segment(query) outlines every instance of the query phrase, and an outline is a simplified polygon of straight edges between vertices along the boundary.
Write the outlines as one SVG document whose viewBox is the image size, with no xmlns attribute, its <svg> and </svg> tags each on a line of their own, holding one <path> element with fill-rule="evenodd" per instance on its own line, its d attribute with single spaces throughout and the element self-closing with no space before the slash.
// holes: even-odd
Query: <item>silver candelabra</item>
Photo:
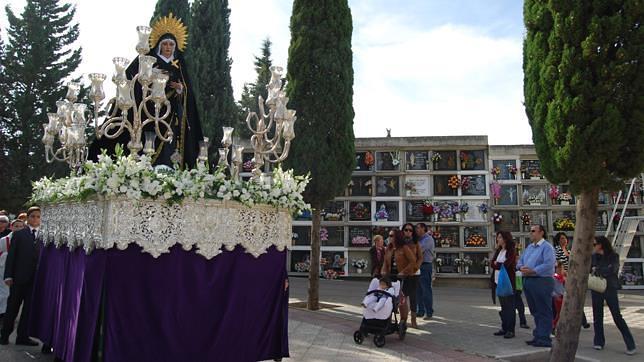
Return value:
<svg viewBox="0 0 644 362">
<path fill-rule="evenodd" d="M 44 131 L 42 141 L 45 146 L 45 151 L 46 161 L 49 163 L 56 161 L 67 162 L 71 170 L 77 172 L 81 169 L 83 163 L 87 160 L 88 152 L 85 132 L 88 122 L 85 117 L 86 105 L 82 103 L 76 103 L 80 89 L 80 83 L 72 82 L 67 84 L 67 93 L 65 99 L 57 102 L 57 113 L 48 113 L 48 123 L 43 125 Z M 57 136 L 61 146 L 55 150 L 53 145 Z"/>
<path fill-rule="evenodd" d="M 170 124 L 166 119 L 170 114 L 171 110 L 170 102 L 166 97 L 165 89 L 169 76 L 154 68 L 156 57 L 145 55 L 150 51 L 149 40 L 151 28 L 146 26 L 139 26 L 137 29 L 139 41 L 136 47 L 139 64 L 138 74 L 131 79 L 127 78 L 126 69 L 130 62 L 127 58 L 118 57 L 114 58 L 115 73 L 112 80 L 116 87 L 116 96 L 110 99 L 105 107 L 106 119 L 99 125 L 99 114 L 102 102 L 105 98 L 103 83 L 108 76 L 101 73 L 93 73 L 88 76 L 91 83 L 89 98 L 94 104 L 93 117 L 95 132 L 98 139 L 105 137 L 112 140 L 127 131 L 130 137 L 127 146 L 131 154 L 138 155 L 141 150 L 150 155 L 155 152 L 154 142 L 156 138 L 163 142 L 172 142 L 173 134 Z M 66 100 L 57 102 L 57 113 L 48 113 L 49 123 L 44 125 L 45 133 L 42 140 L 45 145 L 47 162 L 66 161 L 73 170 L 78 170 L 87 159 L 88 151 L 85 133 L 85 129 L 91 121 L 86 120 L 86 104 L 76 103 L 80 87 L 79 83 L 69 83 Z M 141 85 L 142 95 L 141 102 L 137 105 L 134 92 L 136 84 Z M 152 130 L 145 132 L 145 147 L 142 142 L 143 130 L 148 124 Z M 54 142 L 57 135 L 62 146 L 54 151 Z M 176 161 L 178 153 L 172 157 Z M 200 151 L 200 160 L 204 157 Z"/>
<path fill-rule="evenodd" d="M 259 114 L 250 111 L 245 121 L 247 126 L 253 134 L 250 141 L 254 150 L 252 180 L 258 182 L 264 182 L 263 166 L 267 163 L 278 163 L 284 161 L 288 156 L 291 141 L 295 138 L 294 125 L 296 118 L 294 110 L 287 109 L 288 98 L 282 84 L 282 76 L 283 68 L 278 66 L 271 66 L 271 80 L 267 86 L 268 94 L 265 102 L 262 96 L 258 97 Z M 244 147 L 237 145 L 233 145 L 232 138 L 234 127 L 223 127 L 222 148 L 219 149 L 219 164 L 229 168 L 232 179 L 238 180 L 240 168 L 243 162 L 242 155 Z M 231 163 L 228 162 L 229 149 L 232 145 Z M 268 134 L 275 124 L 275 129 L 272 135 Z M 270 109 L 267 115 L 265 112 L 265 105 Z"/>
</svg>

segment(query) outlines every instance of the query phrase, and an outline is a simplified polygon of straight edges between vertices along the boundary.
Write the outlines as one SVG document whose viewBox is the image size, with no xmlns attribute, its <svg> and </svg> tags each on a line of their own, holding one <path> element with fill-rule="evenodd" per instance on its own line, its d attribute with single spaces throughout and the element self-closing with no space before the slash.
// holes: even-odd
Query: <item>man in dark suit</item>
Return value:
<svg viewBox="0 0 644 362">
<path fill-rule="evenodd" d="M 13 234 L 11 247 L 8 254 L 5 267 L 4 282 L 11 288 L 0 338 L 0 344 L 6 345 L 10 335 L 13 331 L 16 319 L 22 303 L 23 307 L 18 327 L 16 345 L 37 346 L 39 343 L 29 337 L 28 330 L 29 315 L 34 278 L 39 256 L 39 244 L 36 238 L 41 219 L 41 210 L 37 207 L 31 207 L 27 213 L 27 227 Z"/>
</svg>

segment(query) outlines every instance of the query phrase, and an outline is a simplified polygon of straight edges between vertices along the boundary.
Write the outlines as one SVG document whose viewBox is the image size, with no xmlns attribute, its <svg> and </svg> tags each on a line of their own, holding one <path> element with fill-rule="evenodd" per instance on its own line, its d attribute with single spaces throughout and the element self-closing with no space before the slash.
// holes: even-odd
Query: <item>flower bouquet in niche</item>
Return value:
<svg viewBox="0 0 644 362">
<path fill-rule="evenodd" d="M 352 260 L 352 265 L 355 269 L 356 268 L 358 274 L 362 274 L 363 270 L 367 267 L 368 264 L 366 260 L 362 258 L 358 259 L 356 259 Z"/>
<path fill-rule="evenodd" d="M 320 230 L 320 241 L 328 241 L 329 239 L 329 234 L 327 228 L 323 227 Z"/>
<path fill-rule="evenodd" d="M 415 183 L 408 181 L 406 181 L 404 185 L 404 186 L 407 196 L 410 196 L 416 193 L 416 187 Z"/>
<path fill-rule="evenodd" d="M 508 168 L 509 173 L 514 177 L 512 178 L 516 178 L 516 173 L 517 175 L 518 171 L 517 167 L 513 165 L 509 165 Z"/>
<path fill-rule="evenodd" d="M 475 233 L 470 234 L 465 242 L 465 243 L 467 247 L 484 247 L 488 244 L 487 243 L 484 237 L 481 234 Z"/>
<path fill-rule="evenodd" d="M 469 269 L 471 265 L 472 267 L 473 261 L 469 256 L 465 256 L 463 259 L 463 264 L 465 272 L 465 274 L 469 274 Z"/>
<path fill-rule="evenodd" d="M 463 176 L 461 179 L 461 188 L 463 191 L 467 191 L 470 187 L 472 183 L 472 177 L 468 176 Z"/>
<path fill-rule="evenodd" d="M 457 267 L 458 273 L 461 273 L 462 268 L 463 264 L 463 259 L 457 258 L 453 260 L 453 265 Z"/>
<path fill-rule="evenodd" d="M 484 267 L 485 273 L 486 274 L 490 274 L 490 261 L 487 257 L 483 257 L 485 258 L 481 261 L 481 265 Z"/>
<path fill-rule="evenodd" d="M 372 153 L 368 151 L 365 153 L 364 160 L 364 165 L 369 168 L 374 165 L 375 159 Z"/>
<path fill-rule="evenodd" d="M 573 199 L 571 194 L 566 192 L 562 192 L 558 197 L 558 200 L 560 204 L 565 206 L 570 205 L 570 204 L 572 200 Z"/>
<path fill-rule="evenodd" d="M 254 163 L 252 159 L 248 160 L 242 164 L 242 168 L 244 172 L 250 172 L 252 171 L 254 167 Z"/>
<path fill-rule="evenodd" d="M 310 267 L 310 263 L 307 261 L 304 261 L 296 263 L 294 267 L 296 272 L 308 272 Z"/>
<path fill-rule="evenodd" d="M 530 194 L 527 200 L 528 204 L 532 206 L 538 206 L 542 205 L 543 200 L 544 201 L 542 197 L 541 197 L 537 194 L 532 194 L 531 196 Z"/>
<path fill-rule="evenodd" d="M 461 220 L 464 221 L 467 213 L 468 213 L 469 209 L 469 207 L 468 203 L 464 202 L 459 205 L 458 211 L 461 216 Z"/>
<path fill-rule="evenodd" d="M 325 278 L 330 280 L 337 279 L 338 275 L 338 273 L 333 269 L 325 269 L 323 274 Z"/>
<path fill-rule="evenodd" d="M 437 152 L 432 152 L 431 160 L 433 164 L 434 168 L 434 170 L 438 169 L 439 164 L 442 159 L 442 156 Z"/>
<path fill-rule="evenodd" d="M 493 179 L 495 179 L 496 180 L 501 173 L 501 171 L 500 167 L 496 166 L 494 167 L 490 170 L 493 177 Z"/>
<path fill-rule="evenodd" d="M 555 202 L 558 198 L 560 194 L 560 191 L 557 185 L 551 185 L 548 194 L 549 196 L 552 201 L 553 204 L 555 204 Z"/>
<path fill-rule="evenodd" d="M 575 223 L 574 222 L 571 218 L 567 217 L 562 217 L 556 219 L 553 224 L 555 230 L 568 231 L 574 231 L 575 227 Z"/>
<path fill-rule="evenodd" d="M 375 221 L 387 221 L 389 217 L 389 214 L 384 204 L 381 204 L 379 210 L 374 214 Z"/>
<path fill-rule="evenodd" d="M 366 236 L 360 235 L 353 237 L 351 241 L 351 246 L 355 246 L 359 247 L 364 246 L 368 246 L 370 245 L 370 241 L 369 240 Z"/>
<path fill-rule="evenodd" d="M 483 216 L 488 215 L 487 214 L 489 210 L 489 206 L 485 203 L 481 203 L 478 207 L 481 214 L 485 215 Z"/>
<path fill-rule="evenodd" d="M 501 186 L 498 182 L 494 182 L 490 184 L 490 189 L 492 196 L 494 199 L 495 203 L 498 203 L 501 197 Z"/>
<path fill-rule="evenodd" d="M 458 177 L 459 176 L 454 175 L 450 177 L 448 181 L 448 186 L 452 191 L 456 191 L 459 187 L 460 185 L 460 181 Z"/>
<path fill-rule="evenodd" d="M 427 199 L 423 201 L 422 207 L 422 211 L 423 215 L 428 216 L 434 214 L 434 208 L 432 204 L 432 201 L 428 199 Z"/>
<path fill-rule="evenodd" d="M 503 216 L 500 213 L 496 212 L 493 215 L 493 222 L 496 224 L 501 224 L 503 220 Z"/>
<path fill-rule="evenodd" d="M 523 225 L 527 226 L 531 225 L 531 218 L 529 214 L 527 213 L 523 213 L 521 217 L 522 223 Z"/>
</svg>

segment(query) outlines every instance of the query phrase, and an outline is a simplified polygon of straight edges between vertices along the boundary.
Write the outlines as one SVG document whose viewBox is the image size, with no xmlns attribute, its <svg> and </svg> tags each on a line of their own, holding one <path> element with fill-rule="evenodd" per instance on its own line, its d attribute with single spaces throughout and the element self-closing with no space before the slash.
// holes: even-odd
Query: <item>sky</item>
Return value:
<svg viewBox="0 0 644 362">
<path fill-rule="evenodd" d="M 522 42 L 524 33 L 521 0 L 349 0 L 354 26 L 352 39 L 354 74 L 354 130 L 357 137 L 384 137 L 389 127 L 394 137 L 415 136 L 488 135 L 490 144 L 532 144 L 531 132 L 523 106 Z M 148 23 L 157 0 L 74 0 L 77 7 L 76 21 L 80 24 L 79 45 L 83 46 L 83 61 L 77 73 L 84 75 L 94 72 L 111 74 L 113 70 L 111 59 L 116 56 L 134 57 L 137 38 L 135 27 Z M 292 0 L 230 0 L 231 44 L 228 55 L 233 59 L 231 74 L 235 97 L 239 98 L 244 83 L 256 80 L 252 57 L 258 54 L 263 39 L 269 37 L 273 43 L 273 64 L 286 66 L 290 38 L 289 25 Z M 18 14 L 24 6 L 26 0 L 0 0 L 2 8 L 7 4 Z M 0 27 L 6 29 L 6 14 L 1 10 Z"/>
</svg>

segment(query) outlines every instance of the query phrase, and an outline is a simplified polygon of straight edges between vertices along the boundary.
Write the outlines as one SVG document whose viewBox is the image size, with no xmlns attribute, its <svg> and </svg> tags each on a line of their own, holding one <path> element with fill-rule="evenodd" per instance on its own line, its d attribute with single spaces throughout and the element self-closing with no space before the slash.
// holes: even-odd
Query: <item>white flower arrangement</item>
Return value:
<svg viewBox="0 0 644 362">
<path fill-rule="evenodd" d="M 463 265 L 467 266 L 471 266 L 473 264 L 473 260 L 468 256 L 466 256 L 463 260 Z"/>
<path fill-rule="evenodd" d="M 439 257 L 435 259 L 435 261 L 437 265 L 438 266 L 440 266 L 438 267 L 442 266 L 443 262 L 442 258 Z"/>
<path fill-rule="evenodd" d="M 365 259 L 361 258 L 360 259 L 352 260 L 352 266 L 356 268 L 357 269 L 364 269 L 367 267 L 368 263 Z"/>
<path fill-rule="evenodd" d="M 278 166 L 273 172 L 272 178 L 263 184 L 250 181 L 234 181 L 226 178 L 225 169 L 219 166 L 211 175 L 206 165 L 202 163 L 192 170 L 171 170 L 165 171 L 153 168 L 149 157 L 144 155 L 138 158 L 122 155 L 122 150 L 117 150 L 115 160 L 104 154 L 100 155 L 97 162 L 88 161 L 84 166 L 84 174 L 62 178 L 56 180 L 45 177 L 33 183 L 33 190 L 31 198 L 32 203 L 50 203 L 83 200 L 94 195 L 105 197 L 124 196 L 134 199 L 151 198 L 177 202 L 185 198 L 199 199 L 204 198 L 238 201 L 245 205 L 266 204 L 300 213 L 305 210 L 310 210 L 310 205 L 304 201 L 302 194 L 310 180 L 309 176 L 294 176 L 292 170 L 284 171 Z"/>
</svg>

